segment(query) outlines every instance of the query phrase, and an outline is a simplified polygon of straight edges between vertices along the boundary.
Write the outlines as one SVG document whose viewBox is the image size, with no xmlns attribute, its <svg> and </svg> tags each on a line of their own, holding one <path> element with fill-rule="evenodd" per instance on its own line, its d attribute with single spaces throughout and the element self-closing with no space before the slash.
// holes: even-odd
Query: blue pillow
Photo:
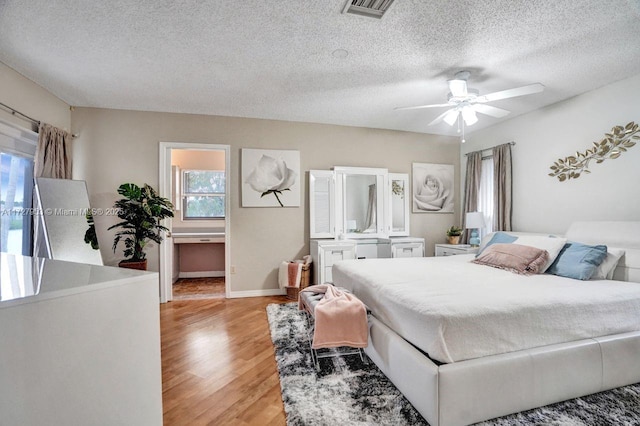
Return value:
<svg viewBox="0 0 640 426">
<path fill-rule="evenodd" d="M 482 248 L 475 257 L 477 258 L 486 248 L 493 244 L 508 244 L 512 243 L 518 239 L 518 237 L 508 234 L 504 232 L 496 232 L 492 237 L 490 241 Z"/>
<path fill-rule="evenodd" d="M 607 245 L 598 245 L 592 246 L 574 242 L 567 242 L 555 260 L 545 273 L 547 273 L 564 277 L 582 280 L 589 280 L 596 271 L 599 265 L 603 262 L 607 255 Z"/>
</svg>

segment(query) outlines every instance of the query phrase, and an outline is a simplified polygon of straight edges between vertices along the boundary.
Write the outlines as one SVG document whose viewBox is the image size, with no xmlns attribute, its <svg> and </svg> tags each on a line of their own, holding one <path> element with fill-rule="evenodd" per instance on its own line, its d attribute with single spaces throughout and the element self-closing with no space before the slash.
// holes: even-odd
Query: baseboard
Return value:
<svg viewBox="0 0 640 426">
<path fill-rule="evenodd" d="M 178 276 L 180 278 L 194 278 L 215 277 L 224 277 L 225 275 L 225 271 L 195 271 L 193 272 L 180 272 Z"/>
<path fill-rule="evenodd" d="M 275 296 L 286 295 L 286 289 L 265 289 L 261 290 L 237 291 L 231 291 L 229 295 L 230 298 L 239 298 L 254 297 Z"/>
</svg>

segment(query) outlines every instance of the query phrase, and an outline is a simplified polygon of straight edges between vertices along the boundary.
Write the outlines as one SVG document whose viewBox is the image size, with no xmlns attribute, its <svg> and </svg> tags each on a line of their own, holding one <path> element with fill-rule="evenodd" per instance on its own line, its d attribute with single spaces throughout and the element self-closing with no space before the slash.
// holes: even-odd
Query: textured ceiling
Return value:
<svg viewBox="0 0 640 426">
<path fill-rule="evenodd" d="M 454 135 L 456 130 L 443 123 L 430 127 L 426 125 L 444 109 L 394 111 L 393 107 L 445 102 L 448 89 L 446 81 L 462 68 L 471 71 L 469 86 L 483 94 L 537 82 L 547 86 L 543 93 L 491 103 L 513 112 L 506 119 L 640 73 L 640 0 L 396 0 L 381 20 L 341 13 L 347 0 L 251 0 L 207 1 L 185 0 L 0 0 L 0 60 L 72 105 L 82 106 L 250 117 L 359 126 Z M 482 115 L 469 132 L 501 121 Z M 350 52 L 344 59 L 331 54 L 339 48 Z"/>
</svg>

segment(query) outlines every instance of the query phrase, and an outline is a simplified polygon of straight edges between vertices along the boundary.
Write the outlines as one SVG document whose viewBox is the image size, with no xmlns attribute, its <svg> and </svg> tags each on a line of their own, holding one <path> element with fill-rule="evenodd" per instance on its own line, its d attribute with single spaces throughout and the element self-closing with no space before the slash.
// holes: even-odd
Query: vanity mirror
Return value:
<svg viewBox="0 0 640 426">
<path fill-rule="evenodd" d="M 386 228 L 385 204 L 388 198 L 385 189 L 388 184 L 388 174 L 386 169 L 345 167 L 335 167 L 334 171 L 336 178 L 336 198 L 338 202 L 335 209 L 336 219 L 336 235 L 348 238 L 359 238 L 384 237 Z"/>
<path fill-rule="evenodd" d="M 35 179 L 36 206 L 43 214 L 37 216 L 39 223 L 39 234 L 42 238 L 36 248 L 35 256 L 87 264 L 102 265 L 102 258 L 99 250 L 92 249 L 90 245 L 84 243 L 84 237 L 87 227 L 86 215 L 90 208 L 86 182 L 77 180 L 44 178 L 40 177 Z"/>
<path fill-rule="evenodd" d="M 388 173 L 388 169 L 378 168 L 346 167 L 335 167 L 333 171 L 317 170 L 310 170 L 310 238 L 331 238 L 346 239 L 379 238 L 391 236 L 409 236 L 408 174 Z"/>
<path fill-rule="evenodd" d="M 335 262 L 350 259 L 403 257 L 424 257 L 424 238 L 409 237 L 409 174 L 388 173 L 388 169 L 378 168 L 346 167 L 335 167 L 334 170 L 313 170 L 309 171 L 310 227 L 310 249 L 313 260 L 313 284 L 332 282 L 332 267 Z"/>
<path fill-rule="evenodd" d="M 409 236 L 409 222 L 410 218 L 409 205 L 409 179 L 408 174 L 388 173 L 390 189 L 389 193 L 390 201 L 390 208 L 389 213 L 390 219 L 390 225 L 389 236 Z"/>
</svg>

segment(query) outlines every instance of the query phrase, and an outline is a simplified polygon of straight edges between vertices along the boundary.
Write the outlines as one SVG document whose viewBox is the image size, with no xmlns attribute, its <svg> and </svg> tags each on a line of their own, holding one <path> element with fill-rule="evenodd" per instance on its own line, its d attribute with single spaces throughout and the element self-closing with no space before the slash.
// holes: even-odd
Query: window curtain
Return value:
<svg viewBox="0 0 640 426">
<path fill-rule="evenodd" d="M 71 166 L 70 143 L 72 137 L 70 133 L 45 123 L 40 123 L 39 128 L 39 136 L 34 159 L 34 178 L 41 177 L 63 179 L 71 179 Z M 45 238 L 41 215 L 35 215 L 33 223 L 33 256 L 49 258 L 45 242 Z M 33 207 L 40 208 L 35 191 L 34 194 Z"/>
<path fill-rule="evenodd" d="M 478 196 L 480 187 L 482 163 L 482 155 L 481 150 L 467 154 L 467 159 L 464 202 L 464 208 L 462 218 L 462 228 L 465 229 L 466 213 L 478 211 Z M 464 232 L 462 240 L 463 243 L 468 244 L 470 236 L 468 232 Z"/>
<path fill-rule="evenodd" d="M 512 231 L 512 166 L 511 145 L 507 143 L 497 146 L 492 149 L 494 168 L 494 192 L 494 210 L 493 231 Z"/>
<path fill-rule="evenodd" d="M 34 177 L 42 177 L 62 179 L 71 179 L 71 159 L 69 146 L 72 137 L 70 133 L 45 123 L 41 123 L 39 127 L 39 135 L 38 144 L 36 150 L 34 166 Z"/>
</svg>

